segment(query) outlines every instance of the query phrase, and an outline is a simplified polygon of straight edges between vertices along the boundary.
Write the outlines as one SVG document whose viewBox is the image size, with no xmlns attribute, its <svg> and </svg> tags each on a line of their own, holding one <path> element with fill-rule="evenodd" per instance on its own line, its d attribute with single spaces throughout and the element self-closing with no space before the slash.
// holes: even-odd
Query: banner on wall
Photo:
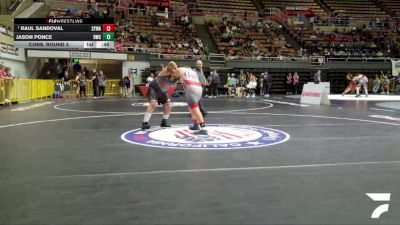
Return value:
<svg viewBox="0 0 400 225">
<path fill-rule="evenodd" d="M 73 51 L 71 51 L 71 52 L 71 58 L 90 58 L 91 56 L 90 52 Z"/>
<path fill-rule="evenodd" d="M 0 49 L 1 53 L 7 53 L 9 54 L 18 56 L 19 54 L 18 48 L 16 48 L 13 46 L 9 44 L 2 42 L 0 42 Z"/>
</svg>

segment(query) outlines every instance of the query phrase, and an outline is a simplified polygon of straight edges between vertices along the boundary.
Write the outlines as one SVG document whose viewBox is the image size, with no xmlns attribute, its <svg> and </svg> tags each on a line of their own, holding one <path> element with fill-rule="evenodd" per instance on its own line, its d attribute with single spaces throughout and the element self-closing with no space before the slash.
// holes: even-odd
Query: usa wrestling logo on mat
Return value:
<svg viewBox="0 0 400 225">
<path fill-rule="evenodd" d="M 121 139 L 129 143 L 150 147 L 192 150 L 207 150 L 218 149 L 222 150 L 237 149 L 256 148 L 279 144 L 289 140 L 290 136 L 286 133 L 278 130 L 254 126 L 234 125 L 207 125 L 206 130 L 208 131 L 208 135 L 198 135 L 189 130 L 187 125 L 179 125 L 168 128 L 155 127 L 149 130 L 143 131 L 139 129 L 132 130 L 125 133 L 121 136 Z"/>
</svg>

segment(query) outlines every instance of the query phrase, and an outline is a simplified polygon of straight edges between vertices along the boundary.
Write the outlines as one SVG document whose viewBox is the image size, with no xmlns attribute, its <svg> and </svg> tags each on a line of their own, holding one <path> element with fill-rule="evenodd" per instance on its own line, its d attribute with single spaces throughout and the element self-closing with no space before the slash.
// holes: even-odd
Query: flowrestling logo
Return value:
<svg viewBox="0 0 400 225">
<path fill-rule="evenodd" d="M 234 125 L 207 125 L 206 130 L 208 131 L 208 135 L 198 135 L 189 130 L 187 125 L 180 125 L 168 128 L 155 127 L 149 130 L 143 131 L 139 129 L 132 130 L 125 133 L 121 136 L 122 140 L 134 144 L 145 146 L 160 148 L 180 149 L 185 150 L 226 150 L 235 149 L 258 148 L 282 143 L 290 139 L 290 135 L 286 133 L 278 130 L 254 126 Z"/>
</svg>

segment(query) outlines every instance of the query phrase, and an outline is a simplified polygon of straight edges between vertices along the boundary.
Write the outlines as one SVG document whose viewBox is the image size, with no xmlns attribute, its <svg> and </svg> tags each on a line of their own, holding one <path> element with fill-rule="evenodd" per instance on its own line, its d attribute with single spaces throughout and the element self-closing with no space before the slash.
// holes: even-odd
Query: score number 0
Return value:
<svg viewBox="0 0 400 225">
<path fill-rule="evenodd" d="M 105 41 L 114 41 L 114 32 L 115 28 L 114 24 L 103 24 L 103 31 L 102 40 Z"/>
<path fill-rule="evenodd" d="M 103 32 L 114 32 L 115 28 L 114 24 L 103 24 Z"/>
</svg>

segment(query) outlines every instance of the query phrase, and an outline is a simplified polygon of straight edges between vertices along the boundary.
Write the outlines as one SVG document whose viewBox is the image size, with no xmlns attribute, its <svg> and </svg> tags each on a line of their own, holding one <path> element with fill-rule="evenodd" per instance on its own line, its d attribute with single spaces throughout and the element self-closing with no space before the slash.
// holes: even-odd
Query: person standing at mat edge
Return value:
<svg viewBox="0 0 400 225">
<path fill-rule="evenodd" d="M 98 88 L 99 91 L 98 94 L 100 98 L 103 97 L 104 97 L 106 84 L 106 77 L 103 72 L 104 71 L 99 71 L 99 75 L 98 77 L 99 81 Z"/>
<path fill-rule="evenodd" d="M 209 78 L 208 76 L 208 81 L 210 89 L 210 93 L 209 94 L 210 98 L 217 98 L 218 94 L 218 86 L 220 78 L 219 75 L 216 70 L 213 70 L 210 74 Z"/>
<path fill-rule="evenodd" d="M 95 70 L 97 69 L 93 69 L 92 77 L 91 81 L 92 79 L 93 92 L 94 98 L 98 98 L 99 96 L 99 73 Z"/>
<path fill-rule="evenodd" d="M 79 93 L 78 97 L 82 98 L 84 95 L 85 99 L 87 97 L 86 92 L 87 78 L 86 76 L 81 74 L 81 72 L 79 72 L 77 73 L 76 82 L 78 83 L 79 87 Z"/>
<path fill-rule="evenodd" d="M 202 97 L 205 92 L 205 88 L 207 84 L 206 78 L 205 78 L 203 70 L 203 62 L 201 60 L 197 60 L 196 62 L 196 66 L 194 70 L 197 73 L 198 77 L 199 80 L 201 84 L 203 89 L 202 95 Z M 199 107 L 201 112 L 204 118 L 208 113 L 204 108 L 204 106 L 201 99 L 200 99 L 199 103 Z"/>
<path fill-rule="evenodd" d="M 163 106 L 163 117 L 160 127 L 171 127 L 168 121 L 172 109 L 172 105 L 168 93 L 169 88 L 174 85 L 176 81 L 173 81 L 171 77 L 172 74 L 178 67 L 175 62 L 170 62 L 158 75 L 154 80 L 149 83 L 147 94 L 149 105 L 146 110 L 143 121 L 142 126 L 142 130 L 150 129 L 149 121 L 153 113 L 157 106 L 157 103 L 160 102 Z"/>
<path fill-rule="evenodd" d="M 399 95 L 400 95 L 400 72 L 395 79 L 397 85 L 396 90 L 396 94 Z"/>
<path fill-rule="evenodd" d="M 321 70 L 318 70 L 314 75 L 314 82 L 315 84 L 319 84 L 321 81 Z"/>
<path fill-rule="evenodd" d="M 270 93 L 271 83 L 272 80 L 271 77 L 268 73 L 268 71 L 264 71 L 266 72 L 261 74 L 262 82 L 262 87 L 261 96 L 268 97 L 270 97 Z"/>
</svg>

